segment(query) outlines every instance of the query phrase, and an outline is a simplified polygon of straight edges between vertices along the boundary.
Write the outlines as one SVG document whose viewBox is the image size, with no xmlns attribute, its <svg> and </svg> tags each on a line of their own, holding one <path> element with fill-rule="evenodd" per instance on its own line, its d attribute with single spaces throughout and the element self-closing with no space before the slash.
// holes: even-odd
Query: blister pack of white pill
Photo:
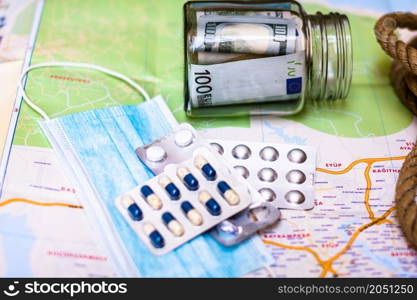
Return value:
<svg viewBox="0 0 417 300">
<path fill-rule="evenodd" d="M 264 198 L 278 208 L 302 210 L 308 210 L 314 208 L 314 177 L 316 166 L 316 151 L 313 147 L 307 146 L 298 146 L 287 144 L 239 141 L 214 139 L 209 141 L 213 148 L 233 165 L 236 170 L 257 189 Z"/>
<path fill-rule="evenodd" d="M 115 202 L 118 209 L 152 253 L 159 255 L 165 254 L 198 235 L 210 229 L 229 218 L 228 226 L 223 226 L 212 234 L 218 241 L 228 245 L 233 245 L 253 234 L 262 227 L 268 226 L 277 221 L 280 215 L 278 210 L 264 201 L 261 195 L 254 189 L 230 166 L 225 161 L 189 124 L 182 124 L 170 134 L 148 145 L 137 149 L 138 156 L 157 176 L 117 198 Z M 263 208 L 266 213 L 262 219 L 254 225 L 251 219 L 242 217 L 236 219 L 237 225 L 232 217 L 248 211 L 255 204 L 254 209 Z M 223 234 L 224 229 L 233 236 Z"/>
<path fill-rule="evenodd" d="M 162 173 L 122 196 L 116 200 L 116 204 L 120 211 L 126 218 L 129 223 L 153 253 L 161 255 L 166 253 L 248 207 L 252 201 L 246 185 L 241 182 L 226 169 L 222 167 L 212 153 L 205 148 L 198 148 L 192 154 L 192 158 L 177 164 L 168 164 Z M 201 170 L 201 165 L 212 168 L 208 173 Z M 141 213 L 136 212 L 140 209 Z"/>
</svg>

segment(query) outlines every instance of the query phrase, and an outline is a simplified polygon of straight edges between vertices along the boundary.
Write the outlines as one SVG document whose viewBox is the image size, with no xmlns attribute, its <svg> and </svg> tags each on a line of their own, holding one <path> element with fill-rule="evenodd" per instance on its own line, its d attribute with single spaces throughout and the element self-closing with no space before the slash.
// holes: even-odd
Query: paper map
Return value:
<svg viewBox="0 0 417 300">
<path fill-rule="evenodd" d="M 395 216 L 394 197 L 395 183 L 404 158 L 413 146 L 417 132 L 417 121 L 395 96 L 388 79 L 390 60 L 378 46 L 373 35 L 373 27 L 377 18 L 385 12 L 397 10 L 417 11 L 415 0 L 401 1 L 343 1 L 330 0 L 326 1 L 301 1 L 308 12 L 336 10 L 347 14 L 351 20 L 354 49 L 354 69 L 353 84 L 348 100 L 324 107 L 308 105 L 300 115 L 284 118 L 271 117 L 253 118 L 206 119 L 192 122 L 209 138 L 243 138 L 249 140 L 311 145 L 319 148 L 315 183 L 315 208 L 310 211 L 282 211 L 283 218 L 279 224 L 263 233 L 262 238 L 275 260 L 272 269 L 277 276 L 300 277 L 354 277 L 417 276 L 417 252 L 406 243 Z M 0 276 L 113 276 L 117 272 L 97 245 L 80 202 L 76 198 L 77 192 L 64 176 L 53 152 L 37 124 L 39 117 L 26 106 L 22 105 L 11 152 L 8 171 L 0 204 Z M 68 61 L 98 64 L 125 74 L 144 85 L 151 95 L 162 94 L 179 121 L 184 121 L 183 104 L 182 1 L 143 1 L 77 0 L 70 1 L 48 0 L 45 4 L 32 62 Z M 108 106 L 139 103 L 140 98 L 122 83 L 98 73 L 54 68 L 34 71 L 29 76 L 27 90 L 32 99 L 52 117 Z M 267 272 L 259 271 L 247 276 L 267 276 Z"/>
</svg>

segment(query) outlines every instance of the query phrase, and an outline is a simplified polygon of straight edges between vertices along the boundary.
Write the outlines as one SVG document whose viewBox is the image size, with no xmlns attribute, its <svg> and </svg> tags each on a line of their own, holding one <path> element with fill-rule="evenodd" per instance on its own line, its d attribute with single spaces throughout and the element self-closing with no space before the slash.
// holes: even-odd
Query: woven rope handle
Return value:
<svg viewBox="0 0 417 300">
<path fill-rule="evenodd" d="M 395 31 L 398 28 L 406 28 L 410 30 L 417 30 L 417 15 L 410 13 L 391 13 L 385 15 L 378 20 L 375 26 L 375 33 L 378 41 L 385 52 L 393 58 L 397 60 L 408 70 L 417 75 L 417 49 L 399 40 Z"/>
<path fill-rule="evenodd" d="M 410 30 L 417 30 L 417 15 L 410 13 L 391 13 L 383 16 L 378 20 L 374 28 L 377 39 L 383 50 L 395 60 L 391 72 L 390 77 L 395 90 L 403 103 L 417 116 L 417 49 L 411 44 L 407 44 L 398 39 L 395 30 L 399 28 L 406 28 Z M 416 200 L 417 186 L 417 146 L 415 146 L 409 154 L 404 162 L 400 172 L 396 187 L 396 193 L 395 198 L 396 202 L 397 216 L 406 238 L 417 248 L 417 204 Z"/>
</svg>

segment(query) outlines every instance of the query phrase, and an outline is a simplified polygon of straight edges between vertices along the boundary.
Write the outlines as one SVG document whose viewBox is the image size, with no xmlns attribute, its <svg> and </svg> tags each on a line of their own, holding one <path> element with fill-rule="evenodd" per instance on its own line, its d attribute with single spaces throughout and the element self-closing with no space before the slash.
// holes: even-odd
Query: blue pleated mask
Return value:
<svg viewBox="0 0 417 300">
<path fill-rule="evenodd" d="M 160 96 L 137 106 L 120 106 L 77 113 L 50 120 L 40 122 L 41 127 L 48 138 L 63 168 L 78 189 L 80 200 L 107 253 L 120 276 L 163 277 L 237 277 L 271 264 L 271 259 L 259 237 L 255 236 L 233 247 L 227 247 L 220 244 L 208 234 L 201 235 L 173 251 L 163 256 L 154 256 L 144 245 L 120 214 L 114 204 L 114 199 L 125 192 L 146 181 L 153 176 L 135 154 L 135 149 L 169 133 L 178 124 Z M 29 100 L 25 99 L 31 107 L 39 112 L 44 113 Z"/>
</svg>

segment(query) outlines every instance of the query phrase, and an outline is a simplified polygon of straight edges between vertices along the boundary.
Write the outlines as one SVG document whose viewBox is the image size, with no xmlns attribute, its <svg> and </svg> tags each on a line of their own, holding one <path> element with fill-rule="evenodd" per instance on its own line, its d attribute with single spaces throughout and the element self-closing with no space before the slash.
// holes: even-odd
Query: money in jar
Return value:
<svg viewBox="0 0 417 300">
<path fill-rule="evenodd" d="M 351 83 L 352 69 L 352 49 L 350 25 L 346 16 L 338 13 L 308 15 L 303 9 L 301 5 L 294 1 L 248 2 L 199 2 L 187 2 L 184 7 L 185 57 L 185 110 L 188 116 L 214 116 L 259 115 L 267 114 L 278 115 L 294 114 L 302 110 L 306 101 L 331 101 L 347 97 Z"/>
</svg>

